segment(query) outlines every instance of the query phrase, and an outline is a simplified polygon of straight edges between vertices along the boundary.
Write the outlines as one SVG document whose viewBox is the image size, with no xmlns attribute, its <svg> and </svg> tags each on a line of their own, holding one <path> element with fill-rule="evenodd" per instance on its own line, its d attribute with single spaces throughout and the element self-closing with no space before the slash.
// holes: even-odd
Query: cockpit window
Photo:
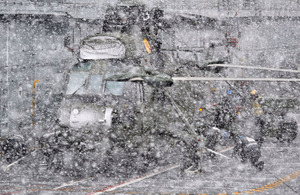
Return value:
<svg viewBox="0 0 300 195">
<path fill-rule="evenodd" d="M 105 86 L 105 91 L 104 89 L 105 94 L 111 94 L 115 95 L 119 96 L 117 95 L 122 95 L 123 93 L 124 88 L 125 84 L 125 82 L 113 81 L 106 81 Z M 108 74 L 108 75 L 105 76 L 108 77 L 112 76 L 112 74 Z"/>
<path fill-rule="evenodd" d="M 110 93 L 114 95 L 122 95 L 123 93 L 125 83 L 124 82 L 112 81 L 107 81 L 105 85 L 105 94 L 109 94 Z"/>
<path fill-rule="evenodd" d="M 66 93 L 68 95 L 76 93 L 77 94 L 83 94 L 85 90 L 84 91 L 85 84 L 87 80 L 88 76 L 88 73 L 86 72 L 75 72 L 71 74 L 70 77 Z"/>
<path fill-rule="evenodd" d="M 89 92 L 96 93 L 100 93 L 101 91 L 102 76 L 100 75 L 92 75 L 90 78 L 88 89 Z"/>
<path fill-rule="evenodd" d="M 74 71 L 89 71 L 91 69 L 93 62 L 89 61 L 85 61 L 87 62 L 80 62 L 74 65 L 72 69 Z"/>
<path fill-rule="evenodd" d="M 103 79 L 103 75 L 90 75 L 90 77 L 88 72 L 72 72 L 70 75 L 69 83 L 68 84 L 66 93 L 67 95 L 80 94 L 80 95 L 85 94 L 99 94 L 103 93 L 102 85 Z M 110 94 L 118 96 L 124 95 L 123 94 L 125 84 L 125 82 L 115 81 L 106 81 L 104 87 L 104 94 Z M 107 73 L 106 78 L 112 76 L 112 74 L 108 74 Z"/>
</svg>

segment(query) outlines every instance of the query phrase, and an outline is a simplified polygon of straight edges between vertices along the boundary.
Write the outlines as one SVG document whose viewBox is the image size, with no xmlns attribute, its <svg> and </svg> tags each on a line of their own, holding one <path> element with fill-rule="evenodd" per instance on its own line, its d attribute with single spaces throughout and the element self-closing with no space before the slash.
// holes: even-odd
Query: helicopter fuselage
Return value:
<svg viewBox="0 0 300 195">
<path fill-rule="evenodd" d="M 141 102 L 142 96 L 139 83 L 114 81 L 106 81 L 105 79 L 110 76 L 133 71 L 137 71 L 134 67 L 119 60 L 110 60 L 94 60 L 76 64 L 69 73 L 65 97 L 59 110 L 59 120 L 61 125 L 77 129 L 86 127 L 107 128 L 111 128 L 112 118 L 112 114 L 114 110 L 129 110 L 131 109 Z"/>
</svg>

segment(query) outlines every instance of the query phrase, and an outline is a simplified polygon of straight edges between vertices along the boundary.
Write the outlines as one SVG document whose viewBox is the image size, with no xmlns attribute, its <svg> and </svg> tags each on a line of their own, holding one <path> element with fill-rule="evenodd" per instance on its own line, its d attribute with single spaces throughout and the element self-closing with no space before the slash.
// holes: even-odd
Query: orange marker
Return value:
<svg viewBox="0 0 300 195">
<path fill-rule="evenodd" d="M 34 99 L 35 87 L 36 83 L 41 82 L 39 80 L 35 80 L 33 84 L 32 92 L 33 96 L 32 99 L 32 124 L 34 127 L 34 110 L 35 104 Z"/>
<path fill-rule="evenodd" d="M 146 40 L 148 39 L 144 39 L 144 43 L 146 50 L 150 55 L 151 52 L 151 47 L 148 41 Z"/>
</svg>

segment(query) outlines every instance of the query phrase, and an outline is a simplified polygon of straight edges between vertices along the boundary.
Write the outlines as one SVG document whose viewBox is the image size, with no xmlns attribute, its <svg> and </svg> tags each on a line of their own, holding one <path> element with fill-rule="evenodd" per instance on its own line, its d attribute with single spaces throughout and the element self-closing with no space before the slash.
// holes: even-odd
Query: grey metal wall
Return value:
<svg viewBox="0 0 300 195">
<path fill-rule="evenodd" d="M 211 1 L 203 0 L 167 0 L 163 1 L 159 0 L 153 0 L 149 1 L 145 0 L 135 0 L 134 1 L 144 3 L 148 6 L 161 8 L 169 12 L 176 12 L 200 14 L 212 17 L 222 17 L 247 16 L 300 16 L 300 2 L 297 0 L 291 0 L 287 1 L 281 0 L 209 0 Z M 24 14 L 47 14 L 66 15 L 66 12 L 76 18 L 88 18 L 92 19 L 99 18 L 103 18 L 105 7 L 109 5 L 115 5 L 119 0 L 44 0 L 0 0 L 0 14 L 8 13 L 13 14 L 23 13 Z M 120 0 L 122 1 L 133 1 L 133 0 Z"/>
</svg>

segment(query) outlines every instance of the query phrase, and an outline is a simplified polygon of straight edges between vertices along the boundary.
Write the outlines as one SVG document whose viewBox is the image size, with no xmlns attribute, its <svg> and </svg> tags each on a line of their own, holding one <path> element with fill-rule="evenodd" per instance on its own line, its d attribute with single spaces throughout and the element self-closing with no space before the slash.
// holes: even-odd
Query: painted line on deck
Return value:
<svg viewBox="0 0 300 195">
<path fill-rule="evenodd" d="M 255 188 L 253 189 L 245 190 L 240 192 L 226 193 L 219 193 L 216 195 L 231 195 L 229 194 L 235 195 L 239 195 L 248 194 L 257 193 L 270 190 L 275 188 L 287 182 L 300 176 L 300 170 L 299 170 L 295 172 L 294 172 L 283 178 L 276 180 L 275 182 L 269 183 L 260 187 Z M 176 195 L 193 195 L 197 194 L 200 195 L 209 195 L 209 193 L 173 193 L 169 192 L 171 193 L 158 193 L 156 194 L 163 195 L 167 195 L 171 194 Z M 150 194 L 146 192 L 136 192 L 132 191 L 128 192 L 110 191 L 110 193 L 114 193 L 131 194 Z M 86 194 L 89 195 L 95 194 L 93 193 L 89 193 L 91 194 Z M 107 192 L 109 191 L 104 191 Z M 103 191 L 102 193 L 104 193 Z"/>
<path fill-rule="evenodd" d="M 300 170 L 299 170 L 295 172 L 294 172 L 287 176 L 281 179 L 276 180 L 276 181 L 265 185 L 254 189 L 246 190 L 248 191 L 237 192 L 231 193 L 235 195 L 246 194 L 257 192 L 267 191 L 268 190 L 273 189 L 287 182 L 300 176 Z"/>
<path fill-rule="evenodd" d="M 52 189 L 57 190 L 62 188 L 66 188 L 64 187 L 75 185 L 81 182 L 86 181 L 91 178 L 83 178 L 85 179 L 81 179 L 73 181 L 73 180 L 63 184 L 55 188 Z"/>
<path fill-rule="evenodd" d="M 224 148 L 217 151 L 218 152 L 226 152 L 233 149 L 235 147 L 233 146 L 229 146 L 231 147 Z"/>
<path fill-rule="evenodd" d="M 126 186 L 143 180 L 148 178 L 179 167 L 179 166 L 180 165 L 176 164 L 174 165 L 173 165 L 152 173 L 126 181 L 120 183 L 112 186 L 108 186 L 100 190 L 93 192 L 88 193 L 87 195 L 91 195 L 100 194 L 107 192 L 112 193 L 133 194 L 149 194 L 146 192 L 136 192 L 132 191 L 128 192 L 112 191 L 118 188 Z M 277 180 L 275 182 L 269 183 L 260 187 L 243 191 L 230 193 L 231 194 L 234 195 L 241 195 L 245 194 L 258 193 L 263 191 L 267 191 L 275 188 L 287 182 L 300 176 L 300 170 L 297 171 L 292 173 L 288 175 L 287 176 Z M 0 193 L 0 195 L 6 195 L 22 193 L 26 192 L 41 191 L 69 191 L 76 190 L 75 188 L 61 189 L 60 190 L 57 186 L 58 189 L 42 189 L 36 188 L 32 189 L 20 188 L 15 188 L 15 190 L 19 190 L 20 191 L 4 192 Z M 178 195 L 183 194 L 196 194 L 194 193 L 173 193 L 169 192 L 171 193 L 156 193 L 161 195 L 176 194 Z M 88 187 L 79 188 L 81 190 L 86 192 L 87 188 L 95 187 L 96 186 L 92 186 Z M 208 193 L 197 193 L 200 195 L 208 195 Z M 218 193 L 221 195 L 229 195 L 229 194 L 223 193 Z M 79 182 L 84 180 L 80 180 L 78 181 L 74 181 L 73 183 Z M 71 184 L 71 182 L 68 183 Z"/>
<path fill-rule="evenodd" d="M 174 164 L 148 174 L 143 175 L 114 185 L 110 185 L 100 190 L 93 192 L 88 193 L 87 195 L 94 195 L 101 194 L 106 192 L 115 193 L 120 193 L 122 192 L 116 191 L 112 191 L 114 190 L 131 184 L 136 183 L 145 179 L 158 175 L 162 173 L 176 168 L 180 166 L 179 164 Z M 276 188 L 277 187 L 287 182 L 300 176 L 300 170 L 299 170 L 295 172 L 294 172 L 287 176 L 281 179 L 276 180 L 276 181 L 257 188 L 236 192 L 230 193 L 234 195 L 241 194 L 247 194 L 265 191 Z M 77 184 L 86 180 L 88 180 L 88 178 L 72 181 L 62 184 L 62 185 L 55 188 L 49 189 L 35 189 L 21 188 L 12 188 L 10 189 L 20 190 L 22 191 L 6 192 L 0 192 L 0 195 L 21 193 L 25 191 L 63 191 L 74 190 L 74 188 L 62 189 L 68 186 L 69 186 Z M 220 150 L 217 152 L 224 152 L 229 150 L 233 148 L 232 147 L 228 147 Z M 141 194 L 141 192 L 136 192 L 130 191 L 132 192 L 123 192 L 121 193 L 134 194 Z M 87 188 L 92 188 L 90 187 L 84 187 L 80 190 L 87 190 Z M 157 193 L 160 194 L 175 194 L 173 193 Z M 209 195 L 207 193 L 203 193 L 201 194 L 205 194 Z"/>
<path fill-rule="evenodd" d="M 177 164 L 176 164 L 169 166 L 160 170 L 138 177 L 122 182 L 114 185 L 108 186 L 107 187 L 97 191 L 86 194 L 89 195 L 96 195 L 101 194 L 106 192 L 110 192 L 114 190 L 131 184 L 136 183 L 151 177 L 158 175 L 167 171 L 169 171 L 173 169 L 177 168 L 181 165 Z"/>
</svg>

